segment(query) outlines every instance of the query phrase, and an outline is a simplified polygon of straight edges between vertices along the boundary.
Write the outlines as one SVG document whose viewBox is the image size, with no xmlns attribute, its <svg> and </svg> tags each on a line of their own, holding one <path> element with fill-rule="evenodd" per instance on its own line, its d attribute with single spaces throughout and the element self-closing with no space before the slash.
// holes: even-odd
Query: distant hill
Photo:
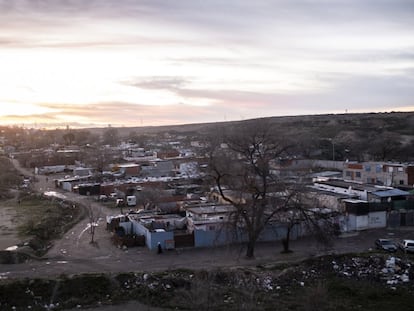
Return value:
<svg viewBox="0 0 414 311">
<path fill-rule="evenodd" d="M 133 131 L 140 133 L 181 132 L 204 132 L 209 130 L 218 126 L 223 127 L 236 124 L 241 124 L 255 120 L 265 120 L 279 127 L 284 130 L 297 129 L 319 129 L 324 128 L 323 133 L 327 136 L 326 129 L 328 128 L 331 134 L 343 129 L 352 130 L 360 130 L 369 129 L 367 130 L 390 131 L 406 135 L 414 135 L 414 112 L 391 112 L 389 113 L 333 114 L 317 115 L 288 116 L 276 117 L 270 117 L 237 121 L 190 124 L 159 126 L 125 127 L 117 127 L 118 130 L 121 135 L 127 134 Z M 100 134 L 105 128 L 88 128 L 91 132 Z"/>
<path fill-rule="evenodd" d="M 28 130 L 17 127 L 2 127 L 3 145 L 10 150 L 10 146 L 19 150 L 35 149 L 48 147 L 52 144 L 71 145 L 117 144 L 121 140 L 129 140 L 137 142 L 144 147 L 151 142 L 155 142 L 168 137 L 179 140 L 185 137 L 186 142 L 194 140 L 207 140 L 211 137 L 218 138 L 229 129 L 236 128 L 252 122 L 264 123 L 272 129 L 277 137 L 293 146 L 290 150 L 291 156 L 306 158 L 343 160 L 347 159 L 361 161 L 365 160 L 414 162 L 414 112 L 393 112 L 387 113 L 334 114 L 275 117 L 261 118 L 239 121 L 161 126 L 129 127 L 113 127 L 78 129 L 67 129 L 45 130 L 32 129 Z"/>
<path fill-rule="evenodd" d="M 297 155 L 309 158 L 321 158 L 341 160 L 348 159 L 361 161 L 366 160 L 389 161 L 414 161 L 414 112 L 391 112 L 389 113 L 380 113 L 336 114 L 292 116 L 260 118 L 240 121 L 193 124 L 146 127 L 127 127 L 117 128 L 120 137 L 126 137 L 132 132 L 138 135 L 165 133 L 198 136 L 202 138 L 209 135 L 214 135 L 229 127 L 242 126 L 247 122 L 266 122 L 276 130 L 283 137 L 298 146 L 292 152 Z M 88 129 L 95 134 L 102 134 L 107 128 Z M 334 148 L 334 157 L 331 155 Z"/>
</svg>

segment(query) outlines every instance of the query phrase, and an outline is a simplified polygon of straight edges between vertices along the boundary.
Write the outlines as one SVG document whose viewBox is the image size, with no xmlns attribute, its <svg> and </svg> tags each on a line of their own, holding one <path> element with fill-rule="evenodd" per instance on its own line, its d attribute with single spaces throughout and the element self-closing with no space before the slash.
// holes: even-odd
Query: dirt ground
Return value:
<svg viewBox="0 0 414 311">
<path fill-rule="evenodd" d="M 0 278 L 31 277 L 51 277 L 62 274 L 76 274 L 86 272 L 112 272 L 149 271 L 169 270 L 181 268 L 201 269 L 242 266 L 252 266 L 272 264 L 289 261 L 295 261 L 326 253 L 337 253 L 366 251 L 373 247 L 373 243 L 376 238 L 385 237 L 405 238 L 414 237 L 414 229 L 396 230 L 392 231 L 385 229 L 365 231 L 358 234 L 344 236 L 336 239 L 331 247 L 327 249 L 308 237 L 291 242 L 292 253 L 286 254 L 281 254 L 282 247 L 281 242 L 261 243 L 256 247 L 255 259 L 244 259 L 245 250 L 240 246 L 234 246 L 193 249 L 194 248 L 172 250 L 159 254 L 144 247 L 138 247 L 127 249 L 120 249 L 111 243 L 111 233 L 106 230 L 106 216 L 116 214 L 116 210 L 107 207 L 95 201 L 91 198 L 79 196 L 73 193 L 63 193 L 70 200 L 91 206 L 100 216 L 95 235 L 95 244 L 90 243 L 91 237 L 87 228 L 89 219 L 85 219 L 77 224 L 60 239 L 53 242 L 53 246 L 40 262 L 35 260 L 23 264 L 5 265 L 0 265 Z M 38 191 L 56 191 L 51 177 L 41 176 L 36 176 L 38 181 L 32 186 Z M 14 161 L 17 168 L 26 175 L 33 176 L 32 172 L 23 169 Z M 3 219 L 7 221 L 11 211 L 9 210 Z"/>
<path fill-rule="evenodd" d="M 17 233 L 15 229 L 15 219 L 17 216 L 15 204 L 16 205 L 15 200 L 8 200 L 4 202 L 1 202 L 0 207 L 0 249 L 5 249 L 9 247 L 13 246 L 19 243 L 20 239 L 18 238 Z"/>
</svg>

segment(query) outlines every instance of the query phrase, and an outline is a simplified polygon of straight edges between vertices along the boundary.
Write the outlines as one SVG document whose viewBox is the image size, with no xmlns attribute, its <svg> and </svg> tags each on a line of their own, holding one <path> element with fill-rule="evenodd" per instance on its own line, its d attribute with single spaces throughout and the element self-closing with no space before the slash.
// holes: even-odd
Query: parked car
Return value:
<svg viewBox="0 0 414 311">
<path fill-rule="evenodd" d="M 375 241 L 375 244 L 377 248 L 388 252 L 396 252 L 398 248 L 397 244 L 391 239 L 380 238 Z"/>
<path fill-rule="evenodd" d="M 414 252 L 414 240 L 404 239 L 399 244 L 400 249 L 401 249 L 405 252 Z"/>
</svg>

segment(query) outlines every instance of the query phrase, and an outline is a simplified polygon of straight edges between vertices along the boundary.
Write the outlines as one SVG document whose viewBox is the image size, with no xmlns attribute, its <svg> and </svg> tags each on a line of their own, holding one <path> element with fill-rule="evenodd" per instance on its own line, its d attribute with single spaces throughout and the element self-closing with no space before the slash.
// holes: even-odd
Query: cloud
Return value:
<svg viewBox="0 0 414 311">
<path fill-rule="evenodd" d="M 40 119 L 89 124 L 169 124 L 186 123 L 276 115 L 318 113 L 357 109 L 386 109 L 411 105 L 414 59 L 414 2 L 410 0 L 341 0 L 249 1 L 245 0 L 211 1 L 188 0 L 176 1 L 148 0 L 70 0 L 0 0 L 0 83 L 7 86 L 0 92 L 1 101 L 32 102 L 62 102 L 67 104 L 43 104 L 43 108 L 53 109 L 53 113 L 38 114 Z M 22 85 L 30 87 L 31 92 L 22 92 Z"/>
<path fill-rule="evenodd" d="M 388 75 L 352 74 L 330 72 L 320 73 L 316 79 L 330 84 L 330 88 L 309 92 L 258 92 L 235 89 L 199 89 L 192 87 L 190 77 L 149 77 L 132 80 L 127 84 L 135 87 L 154 90 L 166 90 L 186 100 L 190 103 L 201 99 L 208 100 L 212 109 L 218 109 L 234 115 L 242 114 L 247 116 L 278 115 L 295 114 L 295 111 L 301 111 L 306 114 L 351 110 L 355 109 L 376 110 L 386 110 L 395 105 L 395 94 L 399 94 L 398 105 L 403 106 L 413 106 L 414 90 L 412 86 L 414 82 L 414 69 L 407 69 L 400 71 L 389 71 Z M 411 57 L 409 54 L 402 57 Z"/>
<path fill-rule="evenodd" d="M 49 114 L 36 115 L 37 120 L 48 119 L 61 120 L 62 126 L 73 123 L 84 124 L 93 124 L 103 126 L 110 124 L 114 126 L 138 126 L 161 125 L 199 123 L 221 121 L 240 120 L 248 117 L 249 109 L 264 111 L 267 107 L 262 107 L 255 102 L 250 105 L 234 105 L 228 102 L 214 103 L 209 106 L 194 106 L 182 103 L 178 103 L 174 105 L 162 106 L 150 106 L 131 103 L 115 102 L 99 103 L 88 105 L 66 105 L 62 106 L 57 104 L 42 104 L 42 108 L 52 109 L 56 112 Z M 258 114 L 257 118 L 264 114 Z M 23 122 L 26 119 L 20 118 Z"/>
<path fill-rule="evenodd" d="M 125 85 L 127 85 L 145 89 L 166 90 L 176 91 L 182 89 L 185 85 L 189 84 L 189 80 L 182 77 L 166 76 L 154 76 L 156 77 L 141 78 L 131 79 L 131 81 L 124 82 Z"/>
<path fill-rule="evenodd" d="M 213 122 L 217 117 L 215 107 L 196 107 L 184 104 L 179 104 L 167 106 L 152 106 L 129 103 L 114 102 L 108 103 L 99 103 L 88 105 L 69 105 L 61 106 L 57 104 L 43 104 L 41 107 L 59 110 L 51 115 L 42 115 L 42 117 L 50 118 L 53 114 L 54 119 L 61 119 L 63 123 L 65 118 L 72 122 L 100 125 L 105 125 L 110 124 L 116 126 L 166 125 L 173 124 L 182 124 L 204 122 Z M 220 120 L 222 115 L 220 112 Z"/>
</svg>

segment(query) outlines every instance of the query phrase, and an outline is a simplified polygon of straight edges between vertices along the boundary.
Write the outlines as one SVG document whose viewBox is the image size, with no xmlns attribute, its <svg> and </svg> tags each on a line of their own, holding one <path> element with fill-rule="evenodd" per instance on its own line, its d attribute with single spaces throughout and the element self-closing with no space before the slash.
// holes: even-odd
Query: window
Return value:
<svg viewBox="0 0 414 311">
<path fill-rule="evenodd" d="M 382 171 L 382 165 L 376 165 L 376 172 L 379 173 Z"/>
<path fill-rule="evenodd" d="M 403 167 L 398 167 L 398 172 L 403 172 Z"/>
<path fill-rule="evenodd" d="M 404 180 L 399 180 L 399 184 L 401 185 L 404 185 Z"/>
<path fill-rule="evenodd" d="M 351 176 L 351 172 L 350 171 L 346 171 L 346 176 L 349 177 Z"/>
<path fill-rule="evenodd" d="M 370 165 L 366 165 L 365 167 L 365 171 L 368 172 L 372 171 L 371 170 L 371 166 Z"/>
<path fill-rule="evenodd" d="M 361 178 L 361 172 L 356 172 L 356 176 L 357 178 Z"/>
</svg>

